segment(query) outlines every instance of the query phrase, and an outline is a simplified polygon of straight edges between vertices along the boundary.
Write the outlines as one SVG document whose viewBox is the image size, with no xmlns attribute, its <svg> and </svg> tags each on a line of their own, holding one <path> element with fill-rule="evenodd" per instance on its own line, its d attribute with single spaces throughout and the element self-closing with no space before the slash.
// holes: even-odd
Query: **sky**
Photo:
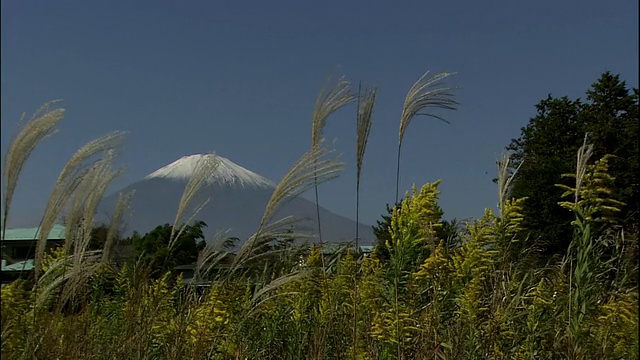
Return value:
<svg viewBox="0 0 640 360">
<path fill-rule="evenodd" d="M 535 104 L 549 95 L 580 98 L 605 70 L 618 74 L 631 87 L 638 87 L 638 1 L 489 1 L 197 1 L 1 1 L 0 101 L 2 158 L 22 113 L 31 114 L 46 101 L 60 98 L 67 113 L 56 135 L 45 140 L 33 153 L 23 171 L 9 219 L 17 227 L 40 215 L 60 170 L 76 149 L 94 138 L 116 130 L 128 131 L 118 162 L 127 169 L 109 191 L 116 191 L 182 156 L 212 151 L 276 182 L 309 147 L 313 103 L 328 74 L 344 75 L 355 84 L 379 87 L 361 181 L 361 221 L 373 225 L 395 199 L 396 152 L 400 114 L 407 90 L 425 72 L 458 72 L 446 84 L 457 87 L 458 111 L 440 112 L 451 124 L 423 117 L 413 119 L 403 141 L 400 189 L 442 179 L 440 201 L 446 219 L 480 217 L 486 208 L 496 209 L 496 159 L 535 114 Z M 355 218 L 355 104 L 337 111 L 328 121 L 324 133 L 347 166 L 340 178 L 319 187 L 320 204 L 340 215 Z"/>
</svg>

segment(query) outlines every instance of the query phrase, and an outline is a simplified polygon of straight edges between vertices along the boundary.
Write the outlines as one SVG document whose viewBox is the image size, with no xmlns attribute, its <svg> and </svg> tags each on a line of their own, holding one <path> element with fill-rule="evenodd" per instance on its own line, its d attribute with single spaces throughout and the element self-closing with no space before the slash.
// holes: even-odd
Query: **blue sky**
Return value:
<svg viewBox="0 0 640 360">
<path fill-rule="evenodd" d="M 329 71 L 380 88 L 364 165 L 361 190 L 361 221 L 373 224 L 395 198 L 395 160 L 399 117 L 404 97 L 411 84 L 426 70 L 459 72 L 448 83 L 459 87 L 460 110 L 445 114 L 451 125 L 422 117 L 414 119 L 403 142 L 401 190 L 442 178 L 440 203 L 447 219 L 476 217 L 496 205 L 495 162 L 505 147 L 535 113 L 534 105 L 548 95 L 578 97 L 606 70 L 618 73 L 631 86 L 638 87 L 638 4 L 637 0 L 607 2 L 515 1 L 493 2 L 463 1 L 432 2 L 418 1 L 233 1 L 151 1 L 2 1 L 1 6 L 1 135 L 3 155 L 22 112 L 30 114 L 47 100 L 63 99 L 67 114 L 57 135 L 45 141 L 33 154 L 24 170 L 12 213 L 16 224 L 41 211 L 59 171 L 74 150 L 91 139 L 117 129 L 129 132 L 120 160 L 128 171 L 117 181 L 113 190 L 138 180 L 154 170 L 184 155 L 212 151 L 277 182 L 292 164 L 309 147 L 312 109 L 316 94 Z M 337 213 L 354 218 L 355 200 L 355 107 L 351 105 L 330 117 L 324 134 L 343 156 L 348 168 L 339 179 L 320 187 L 321 204 Z"/>
</svg>

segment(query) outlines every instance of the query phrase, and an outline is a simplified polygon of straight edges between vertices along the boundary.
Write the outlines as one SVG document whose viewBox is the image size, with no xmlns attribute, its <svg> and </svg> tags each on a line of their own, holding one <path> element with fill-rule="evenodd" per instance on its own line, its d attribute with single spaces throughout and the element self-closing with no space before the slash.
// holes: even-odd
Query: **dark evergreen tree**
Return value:
<svg viewBox="0 0 640 360">
<path fill-rule="evenodd" d="M 581 120 L 583 131 L 590 133 L 590 140 L 594 145 L 594 158 L 599 159 L 607 153 L 616 156 L 611 160 L 609 172 L 614 178 L 614 197 L 626 203 L 619 217 L 622 224 L 637 224 L 640 220 L 640 203 L 638 190 L 639 178 L 639 160 L 640 144 L 638 131 L 640 126 L 638 114 L 638 89 L 629 90 L 624 82 L 619 77 L 606 71 L 587 93 L 587 99 L 589 103 L 585 105 Z"/>
<path fill-rule="evenodd" d="M 554 185 L 572 180 L 561 177 L 565 173 L 574 173 L 576 166 L 576 152 L 583 142 L 585 134 L 589 134 L 589 142 L 594 145 L 594 159 L 598 159 L 607 154 L 615 155 L 610 174 L 615 177 L 614 197 L 627 204 L 616 220 L 622 225 L 629 226 L 638 222 L 638 96 L 637 88 L 630 92 L 624 81 L 620 81 L 619 77 L 606 71 L 587 93 L 586 102 L 549 96 L 536 105 L 537 113 L 522 130 L 520 138 L 512 140 L 507 149 L 513 151 L 512 171 L 522 163 L 510 189 L 510 197 L 526 197 L 524 225 L 529 233 L 527 246 L 536 246 L 544 255 L 563 254 L 572 238 L 572 227 L 568 226 L 573 219 L 573 215 L 558 205 L 563 191 Z"/>
<path fill-rule="evenodd" d="M 389 228 L 391 225 L 391 217 L 393 212 L 393 208 L 389 207 L 387 203 L 386 208 L 387 214 L 382 214 L 382 220 L 377 220 L 377 225 L 372 226 L 374 235 L 376 237 L 376 241 L 374 245 L 374 254 L 381 259 L 386 260 L 390 259 L 390 254 L 388 249 L 386 245 L 387 242 L 392 243 L 391 233 L 389 232 Z M 400 207 L 400 204 L 396 205 Z"/>
<path fill-rule="evenodd" d="M 177 265 L 191 264 L 196 261 L 199 251 L 203 249 L 205 245 L 203 230 L 207 225 L 201 221 L 196 221 L 193 225 L 187 226 L 182 234 L 176 240 L 172 250 L 168 247 L 171 234 L 172 226 L 168 224 L 159 226 L 141 237 L 135 236 L 132 241 L 136 251 L 137 257 L 142 257 L 144 264 L 148 266 L 151 271 L 154 275 L 160 275 L 167 271 L 171 271 Z"/>
<path fill-rule="evenodd" d="M 374 254 L 379 258 L 385 260 L 390 260 L 390 253 L 388 247 L 386 246 L 387 242 L 393 246 L 391 235 L 389 231 L 391 224 L 391 219 L 394 208 L 390 208 L 388 203 L 386 206 L 386 214 L 381 215 L 382 219 L 376 221 L 377 225 L 372 226 L 376 241 L 374 245 Z M 447 249 L 452 249 L 459 246 L 461 240 L 459 230 L 459 223 L 455 217 L 452 221 L 443 220 L 439 222 L 443 225 L 436 230 L 436 238 L 442 241 L 444 241 Z M 400 202 L 397 206 L 401 206 Z"/>
</svg>

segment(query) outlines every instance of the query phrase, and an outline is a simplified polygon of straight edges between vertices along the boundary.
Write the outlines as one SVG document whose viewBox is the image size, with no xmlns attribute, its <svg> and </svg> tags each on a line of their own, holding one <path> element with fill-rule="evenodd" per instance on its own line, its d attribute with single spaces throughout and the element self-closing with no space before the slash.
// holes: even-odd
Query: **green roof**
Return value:
<svg viewBox="0 0 640 360">
<path fill-rule="evenodd" d="M 361 252 L 366 253 L 370 253 L 374 251 L 375 246 L 371 245 L 365 245 L 363 246 L 359 246 Z"/>
<path fill-rule="evenodd" d="M 8 229 L 5 234 L 2 232 L 0 232 L 0 237 L 5 238 L 3 239 L 9 241 L 26 240 L 34 240 L 38 238 L 39 232 L 39 227 L 35 227 L 33 228 L 24 228 Z M 48 240 L 64 240 L 65 236 L 65 227 L 62 225 L 55 224 L 51 230 L 48 237 Z"/>
<path fill-rule="evenodd" d="M 331 243 L 323 245 L 322 249 L 322 253 L 326 255 L 327 254 L 334 254 L 338 252 L 338 251 L 342 251 L 353 247 L 353 245 L 349 243 Z M 374 249 L 374 245 L 360 245 L 359 248 L 359 252 L 364 253 L 371 253 Z"/>
<path fill-rule="evenodd" d="M 1 271 L 29 271 L 33 270 L 34 266 L 34 260 L 32 259 L 27 259 L 29 260 L 20 261 L 10 265 L 3 265 L 1 269 Z"/>
</svg>

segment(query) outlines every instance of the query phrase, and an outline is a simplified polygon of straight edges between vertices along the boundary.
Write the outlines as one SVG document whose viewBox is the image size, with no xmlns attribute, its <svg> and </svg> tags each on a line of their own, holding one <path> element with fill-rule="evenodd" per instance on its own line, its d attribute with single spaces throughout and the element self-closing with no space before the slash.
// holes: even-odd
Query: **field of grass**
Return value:
<svg viewBox="0 0 640 360">
<path fill-rule="evenodd" d="M 343 167 L 322 140 L 322 127 L 333 111 L 357 99 L 358 113 L 357 151 L 358 185 L 375 101 L 375 88 L 351 95 L 350 84 L 341 78 L 320 94 L 314 111 L 311 149 L 294 164 L 276 188 L 255 234 L 244 242 L 231 264 L 219 272 L 214 269 L 229 254 L 221 242 L 213 242 L 201 252 L 196 266 L 199 278 L 212 281 L 208 287 L 185 286 L 173 273 L 158 274 L 138 260 L 119 267 L 112 261 L 120 219 L 131 195 L 123 193 L 115 210 L 103 249 L 89 250 L 95 209 L 109 183 L 121 172 L 113 167 L 114 152 L 123 134 L 115 133 L 95 140 L 78 150 L 60 174 L 43 216 L 33 279 L 16 281 L 2 288 L 2 357 L 8 359 L 501 359 L 638 359 L 638 234 L 612 225 L 609 215 L 621 204 L 608 196 L 607 158 L 591 159 L 591 147 L 587 143 L 578 151 L 574 186 L 565 188 L 567 197 L 557 200 L 576 216 L 569 248 L 563 257 L 541 258 L 534 247 L 523 247 L 522 205 L 525 200 L 509 198 L 508 156 L 502 158 L 498 172 L 498 210 L 486 210 L 483 217 L 460 225 L 454 232 L 442 237 L 442 212 L 438 206 L 439 182 L 425 184 L 408 192 L 392 213 L 389 229 L 390 240 L 366 256 L 350 248 L 328 257 L 316 245 L 306 252 L 290 246 L 276 246 L 289 238 L 303 238 L 306 234 L 288 233 L 292 218 L 273 218 L 280 206 L 289 199 L 338 176 Z M 10 145 L 5 162 L 3 205 L 3 225 L 10 215 L 11 200 L 23 165 L 41 140 L 51 135 L 64 113 L 47 105 L 29 119 Z M 398 175 L 402 139 L 413 116 L 431 109 L 452 109 L 456 106 L 451 90 L 440 83 L 448 74 L 421 78 L 409 91 L 401 118 L 398 152 Z M 217 163 L 201 163 L 184 191 L 168 246 L 170 250 L 186 224 L 198 214 L 192 200 Z M 47 230 L 64 215 L 67 230 L 65 246 L 54 253 L 44 253 Z"/>
</svg>

